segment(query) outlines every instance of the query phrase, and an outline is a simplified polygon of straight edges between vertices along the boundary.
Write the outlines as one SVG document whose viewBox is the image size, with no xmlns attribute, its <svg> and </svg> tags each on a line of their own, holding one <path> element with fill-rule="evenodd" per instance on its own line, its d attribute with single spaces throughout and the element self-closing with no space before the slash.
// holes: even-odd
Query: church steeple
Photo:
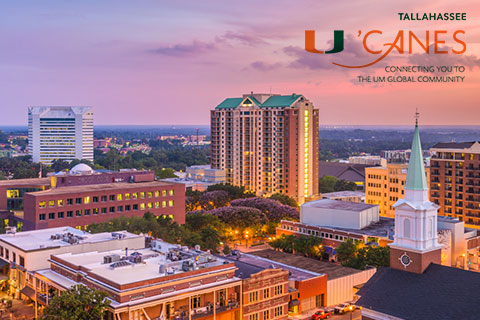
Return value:
<svg viewBox="0 0 480 320">
<path fill-rule="evenodd" d="M 418 122 L 418 112 L 417 110 L 415 127 L 404 192 L 404 199 L 400 199 L 394 204 L 395 212 L 395 229 L 394 242 L 390 244 L 390 267 L 413 272 L 422 273 L 430 263 L 441 263 L 441 247 L 438 243 L 437 228 L 437 214 L 438 206 L 429 201 L 428 192 L 428 188 L 419 133 Z"/>
</svg>

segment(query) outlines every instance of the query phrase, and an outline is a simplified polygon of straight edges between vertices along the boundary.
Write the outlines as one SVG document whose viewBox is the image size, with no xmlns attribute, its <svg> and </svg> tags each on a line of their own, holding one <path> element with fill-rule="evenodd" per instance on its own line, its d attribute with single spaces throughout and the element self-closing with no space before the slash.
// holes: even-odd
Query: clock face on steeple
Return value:
<svg viewBox="0 0 480 320">
<path fill-rule="evenodd" d="M 410 257 L 408 256 L 406 252 L 404 252 L 400 257 L 399 259 L 402 264 L 405 268 L 412 263 L 412 261 Z"/>
</svg>

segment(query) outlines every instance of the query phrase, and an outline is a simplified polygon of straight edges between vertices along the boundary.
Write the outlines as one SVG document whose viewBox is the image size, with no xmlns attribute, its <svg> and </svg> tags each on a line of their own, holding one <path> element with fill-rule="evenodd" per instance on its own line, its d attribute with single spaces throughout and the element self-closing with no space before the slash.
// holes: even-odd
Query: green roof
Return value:
<svg viewBox="0 0 480 320">
<path fill-rule="evenodd" d="M 226 99 L 216 107 L 216 109 L 235 108 L 243 101 L 243 98 L 228 98 Z"/>
<path fill-rule="evenodd" d="M 260 107 L 281 107 L 281 108 L 290 106 L 298 99 L 303 95 L 293 94 L 292 95 L 280 96 L 272 96 L 267 99 L 263 104 L 258 101 L 255 97 L 251 96 L 246 97 L 249 99 Z M 214 109 L 236 108 L 241 104 L 244 98 L 227 98 Z"/>
<path fill-rule="evenodd" d="M 415 128 L 411 151 L 406 181 L 405 189 L 412 190 L 428 190 L 424 165 L 423 156 L 420 139 L 418 125 L 416 125 Z"/>
</svg>

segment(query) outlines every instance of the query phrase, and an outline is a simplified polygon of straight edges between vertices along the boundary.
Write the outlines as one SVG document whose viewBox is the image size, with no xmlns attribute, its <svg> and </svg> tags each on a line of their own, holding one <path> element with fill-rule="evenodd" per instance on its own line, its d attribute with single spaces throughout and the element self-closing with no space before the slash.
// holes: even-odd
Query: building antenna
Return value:
<svg viewBox="0 0 480 320">
<path fill-rule="evenodd" d="M 417 127 L 418 125 L 418 121 L 420 114 L 419 115 L 418 107 L 416 108 L 415 117 L 415 123 Z"/>
</svg>

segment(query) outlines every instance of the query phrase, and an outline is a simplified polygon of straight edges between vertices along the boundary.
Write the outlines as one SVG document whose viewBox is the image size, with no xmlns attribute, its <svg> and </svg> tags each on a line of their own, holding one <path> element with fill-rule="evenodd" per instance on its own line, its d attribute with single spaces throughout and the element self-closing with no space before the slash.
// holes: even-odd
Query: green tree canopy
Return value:
<svg viewBox="0 0 480 320">
<path fill-rule="evenodd" d="M 107 298 L 107 292 L 91 289 L 83 285 L 76 285 L 71 288 L 61 293 L 61 295 L 53 297 L 49 302 L 49 305 L 44 310 L 43 315 L 43 319 L 50 320 L 98 320 L 103 319 L 106 308 L 110 305 L 110 301 Z"/>
<path fill-rule="evenodd" d="M 298 208 L 298 204 L 297 204 L 296 200 L 284 194 L 279 193 L 275 193 L 268 198 L 271 199 L 272 199 L 277 201 L 285 205 L 292 206 L 290 207 Z"/>
</svg>

